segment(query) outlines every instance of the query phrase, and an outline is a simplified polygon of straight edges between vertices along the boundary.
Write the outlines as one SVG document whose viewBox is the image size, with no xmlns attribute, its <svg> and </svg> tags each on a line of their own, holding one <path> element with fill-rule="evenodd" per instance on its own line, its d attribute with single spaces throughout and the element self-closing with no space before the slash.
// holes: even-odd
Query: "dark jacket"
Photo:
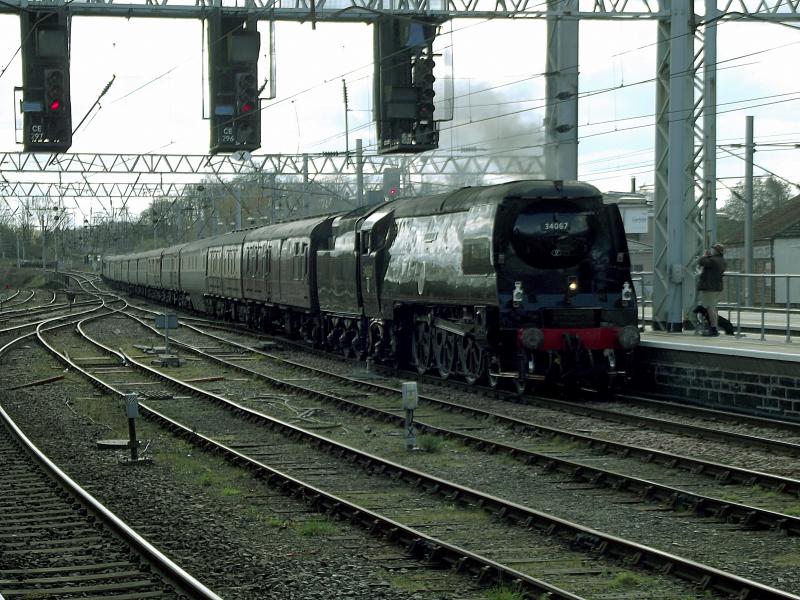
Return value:
<svg viewBox="0 0 800 600">
<path fill-rule="evenodd" d="M 726 262 L 722 255 L 715 254 L 713 255 L 700 257 L 698 262 L 702 269 L 699 277 L 697 289 L 703 291 L 723 291 L 723 274 L 726 269 Z"/>
</svg>

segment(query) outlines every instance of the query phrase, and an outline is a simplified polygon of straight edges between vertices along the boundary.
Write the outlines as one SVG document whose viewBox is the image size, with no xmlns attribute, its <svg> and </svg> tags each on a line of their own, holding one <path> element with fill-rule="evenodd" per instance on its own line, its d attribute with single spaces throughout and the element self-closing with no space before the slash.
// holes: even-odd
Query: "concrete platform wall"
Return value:
<svg viewBox="0 0 800 600">
<path fill-rule="evenodd" d="M 669 395 L 687 402 L 707 407 L 786 419 L 800 422 L 800 363 L 716 354 L 641 347 L 638 353 L 636 374 L 633 383 L 634 391 Z"/>
</svg>

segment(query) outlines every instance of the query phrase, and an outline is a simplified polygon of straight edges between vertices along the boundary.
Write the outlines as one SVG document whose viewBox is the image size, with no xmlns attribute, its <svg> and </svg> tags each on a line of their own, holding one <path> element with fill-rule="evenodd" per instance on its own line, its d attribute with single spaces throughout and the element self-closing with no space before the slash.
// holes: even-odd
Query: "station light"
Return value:
<svg viewBox="0 0 800 600">
<path fill-rule="evenodd" d="M 45 69 L 44 73 L 46 108 L 51 113 L 57 113 L 63 110 L 65 106 L 64 85 L 64 72 L 59 69 Z"/>
<path fill-rule="evenodd" d="M 400 169 L 394 168 L 386 168 L 383 173 L 383 193 L 386 198 L 392 199 L 397 197 L 400 191 L 401 177 L 401 173 Z"/>
<path fill-rule="evenodd" d="M 432 120 L 435 109 L 434 101 L 435 93 L 434 87 L 435 79 L 433 72 L 436 62 L 431 58 L 421 57 L 415 62 L 414 69 L 414 86 L 418 88 L 419 95 L 418 106 L 418 120 Z"/>
<path fill-rule="evenodd" d="M 211 138 L 210 149 L 212 153 L 252 151 L 261 146 L 261 123 L 258 96 L 258 62 L 260 50 L 260 37 L 254 17 L 223 15 L 219 9 L 213 9 L 209 17 L 208 37 L 209 85 L 211 112 Z"/>
<path fill-rule="evenodd" d="M 414 67 L 414 86 L 417 90 L 418 96 L 416 121 L 414 129 L 414 137 L 417 144 L 424 145 L 438 145 L 438 133 L 434 119 L 435 106 L 434 102 L 435 92 L 434 86 L 435 82 L 434 69 L 436 64 L 431 56 L 419 56 L 415 62 Z"/>
<path fill-rule="evenodd" d="M 254 112 L 257 108 L 257 83 L 255 74 L 251 72 L 243 72 L 235 74 L 235 84 L 237 99 L 237 115 L 241 116 L 245 116 Z"/>
<path fill-rule="evenodd" d="M 70 93 L 70 55 L 69 51 L 71 20 L 69 9 L 53 6 L 40 6 L 28 9 L 20 15 L 22 67 L 23 80 L 21 109 L 23 116 L 23 144 L 25 152 L 66 152 L 72 145 L 72 127 Z"/>
</svg>

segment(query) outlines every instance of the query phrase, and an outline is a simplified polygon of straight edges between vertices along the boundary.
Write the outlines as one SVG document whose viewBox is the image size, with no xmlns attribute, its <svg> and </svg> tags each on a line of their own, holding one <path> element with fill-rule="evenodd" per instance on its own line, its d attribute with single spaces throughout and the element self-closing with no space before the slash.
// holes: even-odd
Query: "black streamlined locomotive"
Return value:
<svg viewBox="0 0 800 600">
<path fill-rule="evenodd" d="M 330 350 L 382 362 L 411 366 L 421 373 L 434 371 L 444 378 L 457 375 L 472 383 L 484 380 L 494 387 L 505 380 L 521 391 L 529 384 L 549 379 L 606 386 L 625 373 L 639 339 L 636 302 L 622 221 L 616 205 L 603 205 L 600 191 L 586 183 L 536 180 L 462 189 L 440 195 L 402 199 L 341 214 L 322 216 L 218 236 L 151 252 L 107 257 L 102 268 L 106 279 L 135 293 L 265 330 L 276 328 Z"/>
</svg>

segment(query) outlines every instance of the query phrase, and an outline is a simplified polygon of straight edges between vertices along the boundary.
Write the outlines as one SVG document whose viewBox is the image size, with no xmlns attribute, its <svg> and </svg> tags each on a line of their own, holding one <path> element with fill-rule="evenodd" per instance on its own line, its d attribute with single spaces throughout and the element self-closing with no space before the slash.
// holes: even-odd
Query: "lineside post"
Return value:
<svg viewBox="0 0 800 600">
<path fill-rule="evenodd" d="M 416 434 L 413 422 L 413 413 L 418 404 L 418 391 L 416 382 L 402 382 L 402 397 L 403 407 L 405 411 L 405 422 L 406 434 L 405 439 L 407 452 L 415 449 L 416 445 Z"/>
</svg>

